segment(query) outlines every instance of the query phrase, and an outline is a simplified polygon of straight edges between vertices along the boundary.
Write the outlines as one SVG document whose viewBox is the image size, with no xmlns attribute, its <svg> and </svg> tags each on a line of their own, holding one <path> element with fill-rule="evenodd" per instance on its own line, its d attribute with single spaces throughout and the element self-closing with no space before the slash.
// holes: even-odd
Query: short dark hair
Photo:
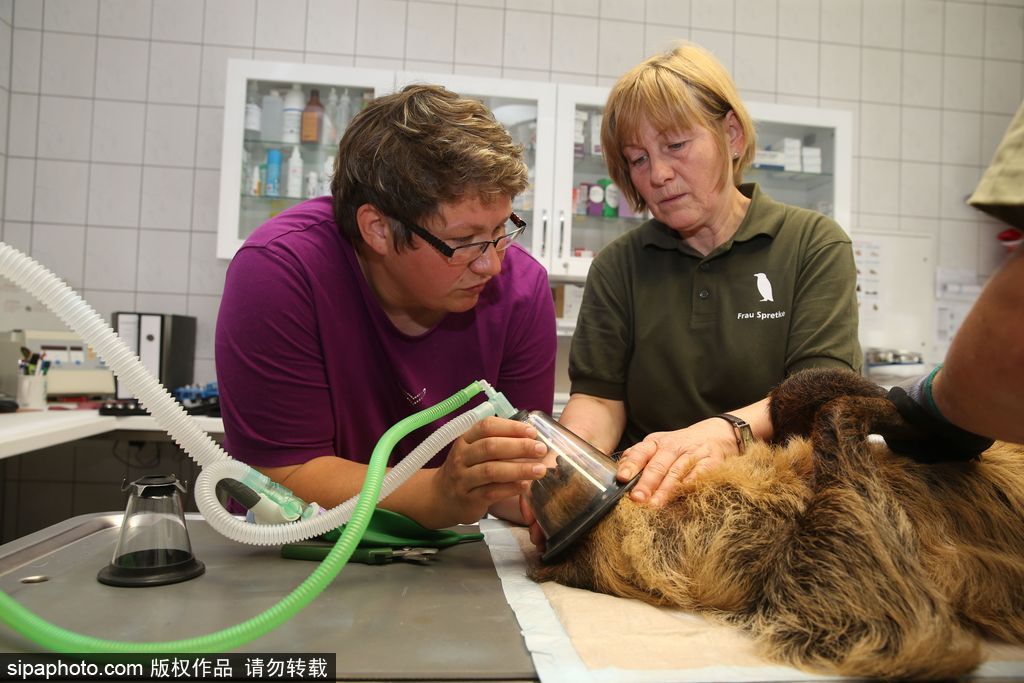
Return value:
<svg viewBox="0 0 1024 683">
<path fill-rule="evenodd" d="M 355 214 L 363 204 L 371 204 L 393 221 L 393 237 L 396 249 L 410 245 L 412 235 L 405 223 L 422 224 L 440 212 L 441 205 L 476 197 L 486 204 L 504 198 L 510 199 L 525 190 L 529 184 L 527 167 L 523 160 L 522 149 L 480 101 L 461 96 L 437 85 L 417 84 L 405 87 L 402 91 L 375 99 L 351 121 L 340 142 L 331 187 L 335 219 L 343 235 L 355 245 L 362 241 Z"/>
</svg>

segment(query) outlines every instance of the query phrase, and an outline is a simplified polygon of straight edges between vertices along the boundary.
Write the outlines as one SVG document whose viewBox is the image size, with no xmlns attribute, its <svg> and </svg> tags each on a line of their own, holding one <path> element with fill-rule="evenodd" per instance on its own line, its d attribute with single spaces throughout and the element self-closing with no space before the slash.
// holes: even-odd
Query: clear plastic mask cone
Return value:
<svg viewBox="0 0 1024 683">
<path fill-rule="evenodd" d="M 111 563 L 99 571 L 97 578 L 101 583 L 118 586 L 153 586 L 179 582 L 201 575 L 206 567 L 194 557 L 185 523 L 181 493 L 185 492 L 185 486 L 173 475 L 148 475 L 122 488 L 131 491 Z"/>
<path fill-rule="evenodd" d="M 528 423 L 537 429 L 538 439 L 548 447 L 548 453 L 545 460 L 549 470 L 544 477 L 533 482 L 526 495 L 539 524 L 547 537 L 547 550 L 542 556 L 542 561 L 550 561 L 601 519 L 636 482 L 639 476 L 624 485 L 616 480 L 616 462 L 543 412 L 537 411 L 528 412 L 522 411 L 512 418 Z"/>
</svg>

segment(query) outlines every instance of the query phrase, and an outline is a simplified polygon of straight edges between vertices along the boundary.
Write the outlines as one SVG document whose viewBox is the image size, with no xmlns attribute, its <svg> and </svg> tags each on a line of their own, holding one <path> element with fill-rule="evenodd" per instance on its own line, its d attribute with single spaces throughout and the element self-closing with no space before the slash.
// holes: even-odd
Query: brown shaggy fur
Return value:
<svg viewBox="0 0 1024 683">
<path fill-rule="evenodd" d="M 922 465 L 865 438 L 881 425 L 901 420 L 881 389 L 853 373 L 823 369 L 796 374 L 774 391 L 770 410 L 779 445 L 759 444 L 692 484 L 681 486 L 669 504 L 657 510 L 625 499 L 586 536 L 550 565 L 536 566 L 531 577 L 698 612 L 741 627 L 753 635 L 767 658 L 816 672 L 879 678 L 929 678 L 957 676 L 970 671 L 981 661 L 980 636 L 1024 644 L 1024 447 L 997 443 L 975 462 Z"/>
</svg>

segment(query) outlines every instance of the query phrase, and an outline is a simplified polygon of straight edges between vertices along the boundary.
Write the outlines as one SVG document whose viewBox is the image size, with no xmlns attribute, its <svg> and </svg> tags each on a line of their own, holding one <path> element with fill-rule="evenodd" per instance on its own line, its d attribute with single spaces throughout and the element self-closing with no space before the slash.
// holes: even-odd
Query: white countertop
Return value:
<svg viewBox="0 0 1024 683">
<path fill-rule="evenodd" d="M 47 410 L 43 411 L 24 411 L 0 414 L 0 459 L 30 451 L 105 433 L 120 431 L 163 431 L 152 416 L 100 416 L 97 410 Z M 220 418 L 196 416 L 197 421 L 202 429 L 213 435 L 223 435 L 223 425 Z"/>
</svg>

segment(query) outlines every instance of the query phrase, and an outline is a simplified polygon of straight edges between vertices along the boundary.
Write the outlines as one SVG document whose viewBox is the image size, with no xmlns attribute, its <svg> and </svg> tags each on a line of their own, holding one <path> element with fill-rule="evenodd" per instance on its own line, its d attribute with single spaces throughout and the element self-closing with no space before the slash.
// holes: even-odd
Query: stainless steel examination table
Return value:
<svg viewBox="0 0 1024 683">
<path fill-rule="evenodd" d="M 246 652 L 285 653 L 335 652 L 338 679 L 471 680 L 536 680 L 536 674 L 513 612 L 506 602 L 487 547 L 482 541 L 442 549 L 428 565 L 399 562 L 383 565 L 349 564 L 320 596 L 284 625 L 239 649 Z M 195 556 L 206 564 L 206 574 L 184 583 L 145 588 L 117 588 L 98 583 L 96 573 L 109 562 L 118 536 L 122 513 L 80 515 L 0 547 L 0 588 L 43 619 L 80 633 L 124 641 L 166 641 L 205 634 L 236 624 L 265 610 L 290 592 L 316 568 L 315 562 L 281 559 L 279 547 L 245 546 L 220 536 L 199 516 L 187 515 L 187 525 Z M 0 624 L 0 652 L 38 651 L 38 647 Z M 45 582 L 24 583 L 23 578 L 45 576 Z"/>
</svg>

